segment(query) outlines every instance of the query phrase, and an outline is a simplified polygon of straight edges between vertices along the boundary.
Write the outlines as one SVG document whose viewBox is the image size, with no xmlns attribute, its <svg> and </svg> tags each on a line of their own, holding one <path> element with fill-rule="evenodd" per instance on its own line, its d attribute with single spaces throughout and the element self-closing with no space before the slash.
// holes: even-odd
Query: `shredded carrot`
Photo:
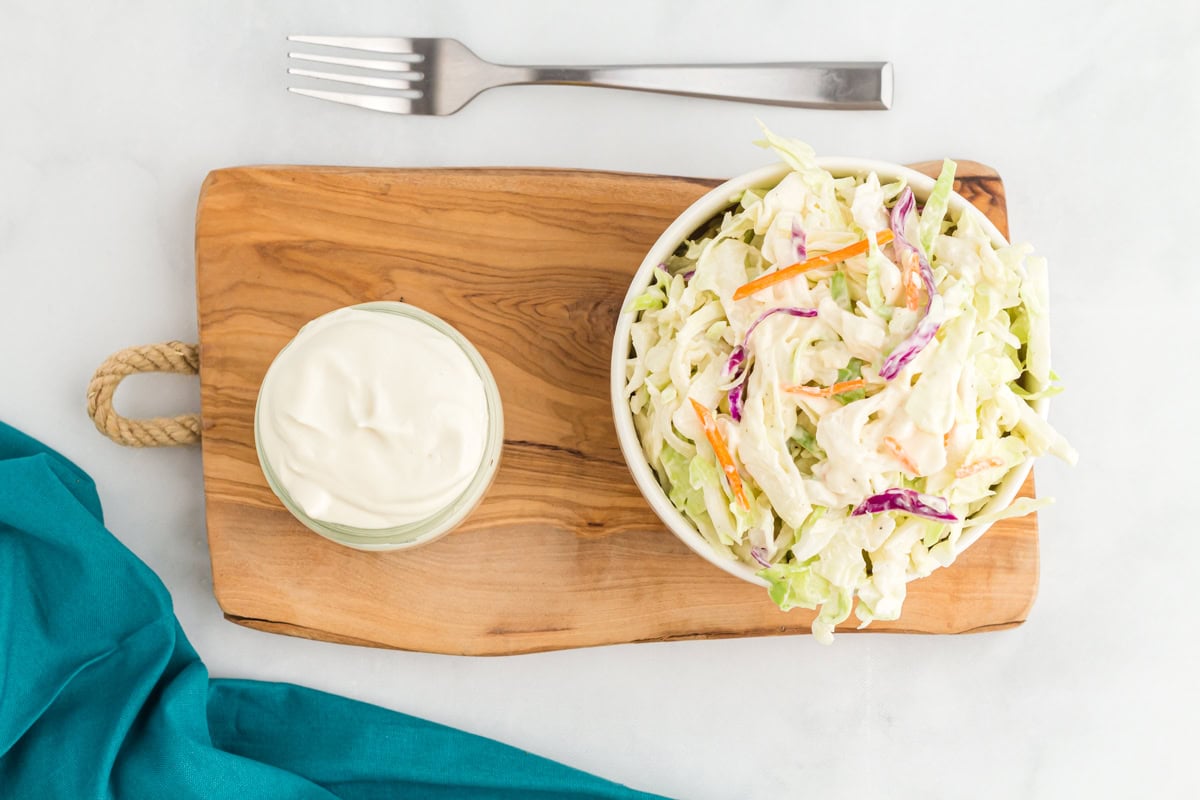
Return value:
<svg viewBox="0 0 1200 800">
<path fill-rule="evenodd" d="M 953 431 L 953 429 L 944 434 L 943 439 L 944 449 L 949 447 L 951 435 Z"/>
<path fill-rule="evenodd" d="M 869 239 L 864 239 L 849 246 L 799 262 L 764 275 L 739 287 L 733 295 L 733 300 L 739 300 L 764 289 L 809 271 L 827 266 L 831 266 L 868 251 L 869 247 Z M 893 237 L 891 230 L 883 230 L 876 233 L 876 243 L 881 246 L 891 241 Z"/>
<path fill-rule="evenodd" d="M 959 467 L 955 473 L 956 478 L 963 478 L 971 476 L 980 472 L 986 469 L 1003 466 L 1003 461 L 997 457 L 983 458 Z"/>
<path fill-rule="evenodd" d="M 914 475 L 918 475 L 918 468 L 909 456 L 904 451 L 897 440 L 891 436 L 885 436 L 883 441 L 892 456 L 896 458 L 901 464 L 905 470 Z"/>
<path fill-rule="evenodd" d="M 865 387 L 865 379 L 860 378 L 837 383 L 827 387 L 816 387 L 804 385 L 783 385 L 783 390 L 789 392 L 803 394 L 814 397 L 830 397 Z"/>
<path fill-rule="evenodd" d="M 719 430 L 710 410 L 694 399 L 689 398 L 709 443 L 728 480 L 731 490 L 741 507 L 745 510 L 750 510 L 750 505 L 737 470 L 727 446 Z"/>
<path fill-rule="evenodd" d="M 909 250 L 902 259 L 902 283 L 905 291 L 906 301 L 906 307 L 910 310 L 917 311 L 920 307 L 920 292 L 921 286 L 919 274 L 919 263 L 917 255 Z"/>
<path fill-rule="evenodd" d="M 916 273 L 910 271 L 905 282 L 906 307 L 910 310 L 915 311 L 920 308 L 920 281 Z"/>
</svg>

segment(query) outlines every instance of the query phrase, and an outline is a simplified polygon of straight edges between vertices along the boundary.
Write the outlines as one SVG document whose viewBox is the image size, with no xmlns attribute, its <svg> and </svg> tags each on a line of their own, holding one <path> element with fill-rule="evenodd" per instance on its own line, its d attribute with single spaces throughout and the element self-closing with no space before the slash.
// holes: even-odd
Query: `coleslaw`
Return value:
<svg viewBox="0 0 1200 800">
<path fill-rule="evenodd" d="M 812 633 L 823 643 L 853 612 L 861 624 L 899 618 L 909 582 L 953 561 L 965 529 L 1032 512 L 1049 501 L 1020 498 L 1003 511 L 979 514 L 1004 476 L 1030 458 L 1049 453 L 1074 464 L 1076 452 L 1029 403 L 1062 390 L 1050 366 L 1046 262 L 1024 244 L 996 248 L 974 213 L 948 214 L 956 164 L 947 160 L 922 209 L 904 181 L 882 183 L 875 173 L 837 178 L 819 166 L 810 147 L 764 130 L 766 142 L 792 169 L 771 189 L 748 189 L 726 213 L 698 232 L 656 270 L 649 288 L 634 300 L 626 392 L 644 454 L 670 499 L 715 550 L 758 567 L 780 609 L 817 609 Z"/>
</svg>

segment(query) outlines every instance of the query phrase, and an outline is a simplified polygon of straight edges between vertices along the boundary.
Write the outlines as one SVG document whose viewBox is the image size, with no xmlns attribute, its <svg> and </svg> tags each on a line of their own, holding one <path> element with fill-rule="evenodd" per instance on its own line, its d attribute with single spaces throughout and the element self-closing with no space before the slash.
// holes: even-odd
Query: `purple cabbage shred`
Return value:
<svg viewBox="0 0 1200 800">
<path fill-rule="evenodd" d="M 906 235 L 906 228 L 915 207 L 915 199 L 910 188 L 906 186 L 891 211 L 890 226 L 894 236 L 893 246 L 901 260 L 915 258 L 918 263 L 920 276 L 927 294 L 926 304 L 920 320 L 914 329 L 886 358 L 879 372 L 881 378 L 891 380 L 926 347 L 938 331 L 940 324 L 929 320 L 929 314 L 936 291 L 931 267 L 921 250 L 910 242 Z"/>
<path fill-rule="evenodd" d="M 800 225 L 798 216 L 793 218 L 790 237 L 794 249 L 795 259 L 795 263 L 800 263 L 807 260 L 806 239 L 806 234 Z"/>
<path fill-rule="evenodd" d="M 731 416 L 735 422 L 740 422 L 742 417 L 741 408 L 745 385 L 744 379 L 730 389 L 728 395 L 728 399 Z"/>
<path fill-rule="evenodd" d="M 744 363 L 747 353 L 746 349 L 744 345 L 739 345 L 732 352 L 726 364 L 724 371 L 725 376 L 729 377 L 733 377 L 740 374 L 740 369 Z"/>
<path fill-rule="evenodd" d="M 731 415 L 736 423 L 741 421 L 741 407 L 749 369 L 746 361 L 748 354 L 747 347 L 751 336 L 757 326 L 774 314 L 783 313 L 797 317 L 808 318 L 817 317 L 817 310 L 797 307 L 778 307 L 762 313 L 749 327 L 742 343 L 733 350 L 724 368 L 724 374 L 728 377 L 734 378 L 737 382 L 729 391 L 728 397 Z"/>
<path fill-rule="evenodd" d="M 816 309 L 793 307 L 778 307 L 766 311 L 759 316 L 750 326 L 747 330 L 746 336 L 743 342 L 743 346 L 748 345 L 749 340 L 755 329 L 764 321 L 775 314 L 782 313 L 797 317 L 809 318 L 816 317 L 818 313 Z"/>
<path fill-rule="evenodd" d="M 894 510 L 943 522 L 955 523 L 960 521 L 958 517 L 949 512 L 949 502 L 941 497 L 923 494 L 909 488 L 891 488 L 867 498 L 851 512 L 852 516 L 881 513 Z"/>
</svg>

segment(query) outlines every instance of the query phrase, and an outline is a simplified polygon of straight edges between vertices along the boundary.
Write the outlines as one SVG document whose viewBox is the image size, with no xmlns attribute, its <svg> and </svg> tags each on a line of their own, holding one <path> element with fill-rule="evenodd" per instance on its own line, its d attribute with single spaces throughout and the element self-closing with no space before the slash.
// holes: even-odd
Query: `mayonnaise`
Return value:
<svg viewBox="0 0 1200 800">
<path fill-rule="evenodd" d="M 277 480 L 306 515 L 319 521 L 365 529 L 385 529 L 426 519 L 451 504 L 465 490 L 481 467 L 488 433 L 488 406 L 482 379 L 463 349 L 445 334 L 416 319 L 392 313 L 346 307 L 320 317 L 306 325 L 271 365 L 262 385 L 257 412 L 261 450 Z"/>
</svg>

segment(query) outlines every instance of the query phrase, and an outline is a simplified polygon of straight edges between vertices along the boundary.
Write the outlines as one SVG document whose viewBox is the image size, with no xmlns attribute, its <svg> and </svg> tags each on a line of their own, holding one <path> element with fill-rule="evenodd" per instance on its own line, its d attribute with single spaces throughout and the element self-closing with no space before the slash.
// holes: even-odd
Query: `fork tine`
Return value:
<svg viewBox="0 0 1200 800">
<path fill-rule="evenodd" d="M 412 114 L 412 99 L 404 97 L 322 91 L 288 87 L 288 91 L 305 96 L 360 107 L 366 109 L 398 114 Z"/>
<path fill-rule="evenodd" d="M 288 57 L 298 60 L 359 68 L 364 69 L 370 69 L 393 72 L 408 72 L 413 70 L 413 62 L 407 61 L 365 59 L 338 57 L 295 52 L 290 52 Z"/>
<path fill-rule="evenodd" d="M 413 52 L 413 40 L 408 38 L 390 37 L 343 37 L 321 36 L 289 36 L 287 40 L 298 42 L 332 47 L 336 47 L 380 53 L 397 54 L 408 54 Z"/>
<path fill-rule="evenodd" d="M 333 73 L 297 68 L 289 68 L 288 73 L 293 75 L 383 89 L 398 90 L 410 90 L 412 86 L 411 81 L 407 79 L 364 76 L 341 73 Z M 412 76 L 419 77 L 419 73 L 408 73 Z"/>
</svg>

